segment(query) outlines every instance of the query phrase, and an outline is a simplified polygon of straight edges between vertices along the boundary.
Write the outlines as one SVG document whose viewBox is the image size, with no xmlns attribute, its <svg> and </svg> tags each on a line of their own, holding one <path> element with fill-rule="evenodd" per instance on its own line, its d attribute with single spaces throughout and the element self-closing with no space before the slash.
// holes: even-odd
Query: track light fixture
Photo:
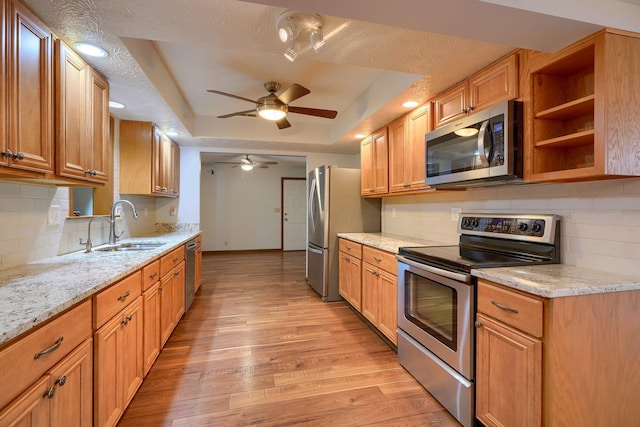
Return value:
<svg viewBox="0 0 640 427">
<path fill-rule="evenodd" d="M 288 43 L 284 55 L 289 61 L 294 62 L 300 49 L 296 50 L 296 42 L 301 43 L 299 37 L 303 32 L 308 34 L 310 44 L 313 49 L 317 53 L 325 43 L 322 26 L 323 26 L 323 20 L 321 16 L 317 14 L 312 14 L 290 10 L 287 10 L 278 17 L 276 22 L 276 26 L 280 40 L 284 43 Z"/>
</svg>

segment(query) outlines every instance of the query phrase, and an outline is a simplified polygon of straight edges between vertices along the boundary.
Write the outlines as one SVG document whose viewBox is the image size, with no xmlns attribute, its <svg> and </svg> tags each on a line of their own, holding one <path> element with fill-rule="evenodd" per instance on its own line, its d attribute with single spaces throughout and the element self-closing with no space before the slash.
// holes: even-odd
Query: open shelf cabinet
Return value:
<svg viewBox="0 0 640 427">
<path fill-rule="evenodd" d="M 554 54 L 539 55 L 531 64 L 531 111 L 532 117 L 528 145 L 527 179 L 531 181 L 563 181 L 599 179 L 610 177 L 640 175 L 640 75 L 637 71 L 640 67 L 640 40 L 637 34 L 626 33 L 603 30 Z"/>
</svg>

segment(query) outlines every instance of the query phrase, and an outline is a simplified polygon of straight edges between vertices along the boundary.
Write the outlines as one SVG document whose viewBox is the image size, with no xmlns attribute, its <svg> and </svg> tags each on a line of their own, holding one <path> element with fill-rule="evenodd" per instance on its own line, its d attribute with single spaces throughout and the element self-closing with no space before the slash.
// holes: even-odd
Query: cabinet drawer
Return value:
<svg viewBox="0 0 640 427">
<path fill-rule="evenodd" d="M 0 409 L 8 403 L 39 378 L 58 362 L 92 334 L 91 325 L 91 301 L 88 300 L 53 320 L 4 349 L 0 353 L 0 375 L 3 385 L 0 389 Z"/>
<path fill-rule="evenodd" d="M 168 273 L 182 261 L 184 260 L 185 256 L 185 252 L 184 245 L 163 256 L 160 261 L 160 274 L 162 278 Z"/>
<path fill-rule="evenodd" d="M 339 250 L 357 258 L 362 260 L 362 245 L 351 241 L 346 239 L 339 239 Z"/>
<path fill-rule="evenodd" d="M 363 246 L 362 251 L 362 261 L 370 264 L 388 272 L 395 275 L 397 274 L 397 262 L 394 254 L 387 252 L 382 251 L 367 246 Z"/>
<path fill-rule="evenodd" d="M 484 313 L 504 323 L 535 337 L 541 338 L 543 334 L 543 301 L 506 289 L 494 286 L 484 281 L 480 280 L 478 284 L 478 312 Z"/>
<path fill-rule="evenodd" d="M 121 310 L 141 295 L 141 272 L 138 271 L 123 279 L 95 296 L 95 305 L 94 309 L 95 313 L 94 324 L 95 329 L 99 328 Z"/>
<path fill-rule="evenodd" d="M 143 291 L 145 291 L 160 279 L 160 260 L 156 260 L 142 268 Z"/>
</svg>

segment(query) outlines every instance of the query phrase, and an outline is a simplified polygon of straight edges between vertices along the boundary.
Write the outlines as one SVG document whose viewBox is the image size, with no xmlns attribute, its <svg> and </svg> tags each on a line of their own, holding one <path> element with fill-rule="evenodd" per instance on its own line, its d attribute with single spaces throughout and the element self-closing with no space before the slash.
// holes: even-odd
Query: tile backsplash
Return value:
<svg viewBox="0 0 640 427">
<path fill-rule="evenodd" d="M 382 229 L 388 233 L 418 237 L 453 244 L 457 243 L 458 237 L 456 230 L 457 222 L 452 219 L 452 208 L 459 208 L 464 212 L 525 213 L 545 213 L 556 214 L 562 216 L 561 231 L 562 258 L 564 263 L 582 267 L 636 276 L 640 276 L 637 266 L 640 261 L 640 178 L 625 179 L 564 184 L 530 184 L 453 192 L 442 192 L 417 196 L 404 196 L 384 199 L 382 215 Z"/>
</svg>

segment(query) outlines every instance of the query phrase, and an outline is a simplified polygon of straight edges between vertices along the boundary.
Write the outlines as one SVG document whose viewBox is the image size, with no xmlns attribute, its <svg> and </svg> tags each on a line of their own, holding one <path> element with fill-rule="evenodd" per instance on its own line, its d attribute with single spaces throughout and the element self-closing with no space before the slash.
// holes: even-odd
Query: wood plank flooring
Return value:
<svg viewBox="0 0 640 427">
<path fill-rule="evenodd" d="M 317 295 L 305 283 L 305 252 L 274 252 L 229 253 L 206 253 L 203 258 L 203 284 L 190 310 L 182 319 L 119 423 L 120 427 L 173 426 L 419 426 L 455 426 L 460 425 L 398 363 L 396 353 L 357 316 L 345 302 L 322 303 Z"/>
</svg>

